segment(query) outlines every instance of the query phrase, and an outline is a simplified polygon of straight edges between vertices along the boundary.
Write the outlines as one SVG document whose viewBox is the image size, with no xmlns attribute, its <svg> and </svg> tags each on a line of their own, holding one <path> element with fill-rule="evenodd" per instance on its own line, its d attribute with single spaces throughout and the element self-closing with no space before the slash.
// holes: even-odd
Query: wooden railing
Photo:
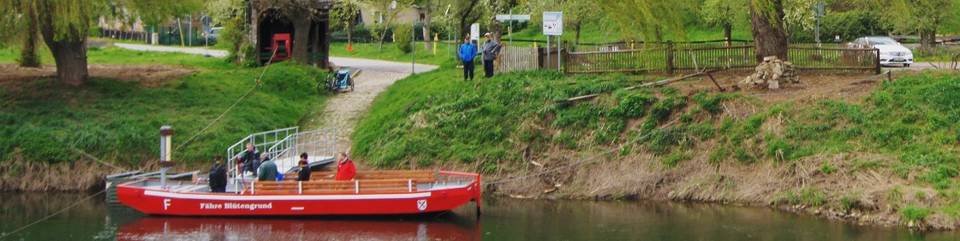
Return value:
<svg viewBox="0 0 960 241">
<path fill-rule="evenodd" d="M 687 72 L 695 72 L 708 69 L 749 69 L 754 67 L 758 64 L 754 46 L 741 44 L 732 46 L 679 45 L 667 44 L 648 48 L 624 50 L 610 50 L 566 53 L 564 63 L 565 72 L 577 74 L 590 73 L 625 72 L 659 72 L 664 73 Z M 879 74 L 880 68 L 877 49 L 799 47 L 790 47 L 788 51 L 788 59 L 798 68 L 802 70 L 810 70 L 873 71 Z"/>
<path fill-rule="evenodd" d="M 495 69 L 499 72 L 509 72 L 520 71 L 535 70 L 539 68 L 538 63 L 538 52 L 537 48 L 529 47 L 507 46 L 503 46 L 497 60 Z"/>
</svg>

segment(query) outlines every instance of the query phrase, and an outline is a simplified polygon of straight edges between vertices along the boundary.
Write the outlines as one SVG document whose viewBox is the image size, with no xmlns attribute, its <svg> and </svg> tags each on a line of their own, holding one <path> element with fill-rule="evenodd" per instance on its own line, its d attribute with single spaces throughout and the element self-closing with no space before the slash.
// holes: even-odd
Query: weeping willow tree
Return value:
<svg viewBox="0 0 960 241">
<path fill-rule="evenodd" d="M 685 37 L 684 24 L 684 16 L 688 15 L 691 11 L 691 7 L 697 5 L 695 0 L 679 0 L 673 1 L 651 0 L 599 0 L 597 2 L 605 15 L 616 24 L 619 28 L 623 38 L 629 40 L 640 40 L 661 42 L 669 37 L 676 39 L 681 39 Z"/>
<path fill-rule="evenodd" d="M 768 56 L 775 56 L 783 60 L 787 60 L 788 42 L 786 28 L 784 21 L 785 14 L 783 0 L 751 0 L 750 4 L 750 8 L 753 38 L 756 49 L 756 58 L 759 60 Z"/>
<path fill-rule="evenodd" d="M 0 42 L 20 42 L 20 55 L 17 60 L 21 67 L 40 67 L 41 63 L 37 53 L 38 34 L 37 12 L 30 5 L 33 1 L 10 0 L 4 2 L 0 9 L 0 26 L 6 26 L 0 30 Z M 20 9 L 27 10 L 21 12 Z"/>
<path fill-rule="evenodd" d="M 200 9 L 200 0 L 0 0 L 0 6 L 11 15 L 36 21 L 26 21 L 29 30 L 29 23 L 33 22 L 40 35 L 53 56 L 57 69 L 57 78 L 63 83 L 73 86 L 79 86 L 84 84 L 88 78 L 86 45 L 87 35 L 98 17 L 103 16 L 120 16 L 130 20 L 138 18 L 147 23 L 156 23 L 168 17 L 192 10 Z"/>
<path fill-rule="evenodd" d="M 894 27 L 897 32 L 918 34 L 920 38 L 921 48 L 925 51 L 931 49 L 936 43 L 936 36 L 939 29 L 943 27 L 951 21 L 955 21 L 960 15 L 960 0 L 894 0 L 887 3 L 884 13 L 885 16 Z"/>
</svg>

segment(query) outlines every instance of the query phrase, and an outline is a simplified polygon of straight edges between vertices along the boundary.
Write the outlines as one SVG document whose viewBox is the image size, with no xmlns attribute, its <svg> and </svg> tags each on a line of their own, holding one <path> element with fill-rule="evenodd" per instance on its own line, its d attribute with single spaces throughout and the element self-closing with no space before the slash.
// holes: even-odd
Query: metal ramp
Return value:
<svg viewBox="0 0 960 241">
<path fill-rule="evenodd" d="M 256 150 L 264 153 L 275 162 L 280 172 L 285 173 L 297 167 L 300 153 L 307 153 L 309 157 L 308 164 L 311 168 L 321 167 L 333 162 L 337 153 L 335 142 L 336 133 L 334 129 L 323 129 L 301 132 L 298 127 L 285 128 L 251 134 L 227 148 L 228 183 L 233 184 L 227 189 L 240 190 L 244 189 L 244 183 L 256 178 L 241 172 L 236 165 L 235 161 L 245 150 L 247 143 L 253 143 Z"/>
</svg>

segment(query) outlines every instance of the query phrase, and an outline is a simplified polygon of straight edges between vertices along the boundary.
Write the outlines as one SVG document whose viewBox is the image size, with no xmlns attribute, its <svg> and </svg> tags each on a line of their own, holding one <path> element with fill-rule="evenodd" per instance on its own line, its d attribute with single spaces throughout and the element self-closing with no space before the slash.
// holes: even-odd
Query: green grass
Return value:
<svg viewBox="0 0 960 241">
<path fill-rule="evenodd" d="M 560 149 L 585 153 L 614 150 L 622 157 L 632 153 L 651 154 L 668 170 L 695 157 L 706 156 L 709 164 L 753 165 L 772 162 L 777 165 L 795 165 L 799 161 L 815 161 L 816 168 L 826 177 L 865 171 L 885 171 L 897 174 L 912 186 L 933 188 L 939 194 L 930 198 L 956 200 L 960 192 L 957 178 L 960 174 L 960 76 L 939 72 L 927 72 L 904 76 L 893 82 L 884 82 L 863 99 L 855 101 L 824 100 L 808 103 L 793 102 L 769 103 L 751 97 L 725 93 L 682 93 L 672 88 L 641 89 L 626 91 L 620 89 L 637 83 L 643 76 L 607 75 L 581 75 L 565 76 L 551 72 L 520 72 L 469 82 L 460 80 L 460 70 L 448 66 L 437 71 L 400 80 L 375 100 L 369 113 L 360 123 L 354 135 L 353 154 L 378 167 L 404 167 L 410 162 L 425 164 L 474 164 L 483 172 L 495 171 L 502 166 L 522 165 L 524 151 L 546 156 Z M 822 190 L 799 190 L 785 197 L 791 203 L 817 206 L 840 201 Z M 732 100 L 758 112 L 734 118 L 723 113 Z M 836 155 L 881 157 L 877 159 L 824 161 L 822 157 Z M 592 93 L 604 93 L 593 100 L 572 104 L 560 100 Z M 960 202 L 950 201 L 931 207 L 934 213 L 943 209 L 942 205 L 960 206 Z"/>
<path fill-rule="evenodd" d="M 382 50 L 377 43 L 353 43 L 353 52 L 347 51 L 347 44 L 340 42 L 330 44 L 330 50 L 331 56 L 385 60 L 401 62 L 409 62 L 414 61 L 413 57 L 413 53 L 404 53 L 393 43 L 384 43 Z M 434 54 L 432 43 L 429 48 L 425 48 L 422 42 L 416 42 L 416 62 L 423 64 L 441 65 L 454 60 L 456 46 L 445 43 L 437 43 L 436 54 Z"/>
<path fill-rule="evenodd" d="M 624 37 L 620 33 L 615 24 L 592 24 L 585 25 L 581 31 L 580 43 L 606 43 L 623 41 Z M 688 27 L 681 38 L 672 38 L 664 39 L 677 42 L 692 41 L 700 41 L 721 40 L 724 38 L 722 29 L 718 28 L 700 27 Z M 542 34 L 542 29 L 538 26 L 530 26 L 513 33 L 512 37 L 516 40 L 529 40 L 546 41 L 546 36 Z M 734 28 L 732 34 L 732 39 L 745 40 L 752 40 L 752 35 L 749 28 Z M 563 41 L 567 43 L 573 43 L 576 38 L 575 32 L 571 28 L 566 28 L 563 37 Z M 510 34 L 504 33 L 502 39 L 505 42 L 509 40 Z"/>
<path fill-rule="evenodd" d="M 0 141 L 0 160 L 8 160 L 18 155 L 29 161 L 60 162 L 74 160 L 79 156 L 71 149 L 76 148 L 106 159 L 134 164 L 146 159 L 156 159 L 158 130 L 161 125 L 172 125 L 175 130 L 174 145 L 179 145 L 215 118 L 238 98 L 255 85 L 254 81 L 264 68 L 240 68 L 219 59 L 179 54 L 128 51 L 114 48 L 90 49 L 88 59 L 91 64 L 159 64 L 179 66 L 194 69 L 195 73 L 165 83 L 158 87 L 144 87 L 136 83 L 114 80 L 93 78 L 84 86 L 78 88 L 63 86 L 53 79 L 0 83 L 0 135 L 4 136 Z M 296 125 L 311 108 L 322 104 L 325 98 L 314 91 L 315 77 L 325 74 L 319 70 L 290 63 L 272 65 L 263 79 L 262 86 L 215 125 L 189 145 L 173 154 L 174 159 L 188 162 L 209 160 L 222 156 L 226 147 L 249 133 Z M 12 50 L 0 50 L 0 62 L 12 62 Z M 49 53 L 44 53 L 44 61 L 49 60 Z"/>
</svg>

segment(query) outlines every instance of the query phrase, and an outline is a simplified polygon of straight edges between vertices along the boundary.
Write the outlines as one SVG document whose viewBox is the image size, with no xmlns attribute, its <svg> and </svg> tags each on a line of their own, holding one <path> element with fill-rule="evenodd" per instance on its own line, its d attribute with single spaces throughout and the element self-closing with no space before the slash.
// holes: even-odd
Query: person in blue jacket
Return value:
<svg viewBox="0 0 960 241">
<path fill-rule="evenodd" d="M 464 80 L 472 80 L 474 76 L 474 60 L 478 53 L 477 47 L 471 40 L 469 34 L 465 39 L 463 44 L 459 48 L 459 52 L 458 50 L 459 57 L 463 64 L 464 68 Z"/>
</svg>

